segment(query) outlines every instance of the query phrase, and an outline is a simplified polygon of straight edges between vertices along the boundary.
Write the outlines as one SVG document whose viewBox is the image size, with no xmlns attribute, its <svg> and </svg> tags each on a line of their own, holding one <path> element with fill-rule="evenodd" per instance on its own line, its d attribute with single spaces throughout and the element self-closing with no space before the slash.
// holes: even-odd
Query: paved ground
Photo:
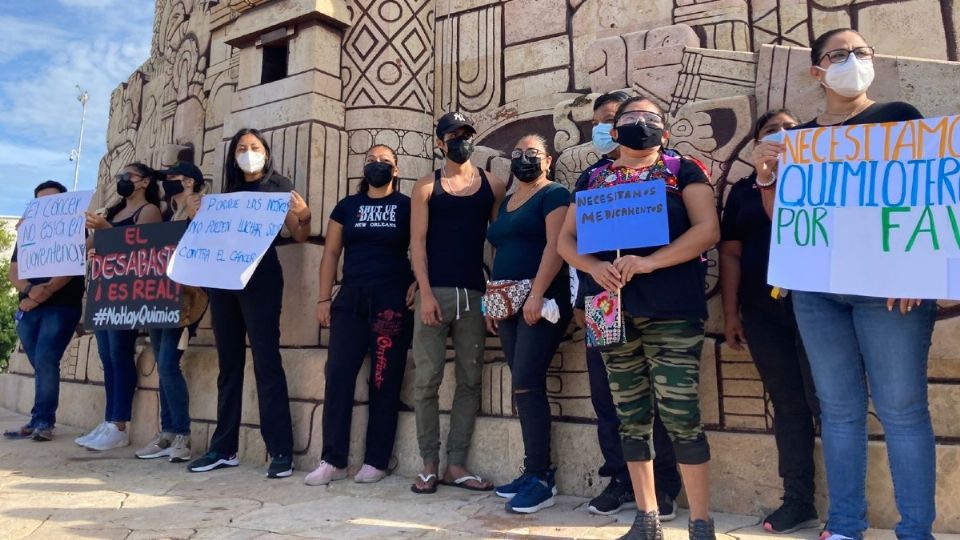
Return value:
<svg viewBox="0 0 960 540">
<path fill-rule="evenodd" d="M 133 458 L 133 447 L 99 454 L 75 446 L 72 441 L 80 431 L 62 426 L 55 441 L 46 443 L 0 440 L 0 539 L 32 538 L 211 539 L 329 538 L 338 540 L 396 538 L 470 538 L 611 539 L 623 535 L 634 513 L 626 510 L 611 518 L 588 515 L 582 498 L 560 496 L 556 506 L 529 517 L 505 514 L 499 497 L 443 487 L 434 495 L 414 495 L 409 491 L 410 479 L 392 476 L 375 485 L 358 485 L 347 479 L 325 488 L 304 486 L 302 470 L 287 480 L 269 480 L 264 477 L 264 467 L 251 464 L 205 474 L 190 474 L 184 467 L 161 460 L 141 461 Z M 741 540 L 770 539 L 758 526 L 756 517 L 717 515 L 717 531 Z M 682 510 L 676 521 L 665 525 L 667 539 L 686 539 L 686 514 Z M 13 427 L 23 422 L 25 417 L 0 409 L 0 427 Z M 818 531 L 814 530 L 781 538 L 815 539 Z M 889 531 L 871 535 L 877 538 L 893 538 Z"/>
</svg>

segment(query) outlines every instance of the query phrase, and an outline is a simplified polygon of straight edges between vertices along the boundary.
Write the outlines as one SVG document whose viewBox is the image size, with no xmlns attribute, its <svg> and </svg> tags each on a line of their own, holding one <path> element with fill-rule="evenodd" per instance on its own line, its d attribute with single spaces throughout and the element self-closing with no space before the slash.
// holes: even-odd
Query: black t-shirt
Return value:
<svg viewBox="0 0 960 540">
<path fill-rule="evenodd" d="M 721 241 L 738 241 L 742 243 L 741 265 L 741 275 L 739 287 L 739 300 L 741 304 L 753 305 L 764 304 L 770 299 L 771 287 L 767 283 L 767 276 L 772 228 L 772 223 L 763 207 L 760 190 L 756 183 L 755 173 L 735 183 L 731 189 L 724 207 L 721 223 Z"/>
<path fill-rule="evenodd" d="M 409 258 L 411 200 L 408 196 L 395 191 L 386 197 L 375 199 L 363 193 L 349 196 L 340 201 L 331 212 L 330 218 L 343 226 L 344 263 L 342 285 L 347 286 L 365 287 L 397 283 L 410 284 L 413 279 Z"/>
<path fill-rule="evenodd" d="M 68 283 L 54 293 L 47 301 L 43 302 L 40 306 L 51 306 L 81 308 L 85 289 L 85 282 L 83 276 L 73 276 Z M 26 280 L 35 286 L 47 283 L 53 278 L 33 278 Z M 18 258 L 18 253 L 15 247 L 12 257 L 11 262 L 17 262 Z M 18 296 L 21 301 L 29 296 L 19 292 Z"/>
<path fill-rule="evenodd" d="M 911 104 L 904 102 L 890 102 L 882 103 L 878 102 L 871 105 L 861 112 L 838 125 L 854 125 L 891 122 L 898 122 L 923 118 L 923 115 Z M 814 119 L 797 126 L 792 129 L 802 129 L 820 127 L 815 117 Z"/>
<path fill-rule="evenodd" d="M 541 189 L 514 211 L 507 211 L 508 202 L 514 195 L 507 197 L 500 206 L 497 219 L 488 227 L 487 238 L 496 250 L 491 275 L 491 280 L 509 280 L 534 279 L 538 271 L 547 242 L 546 216 L 557 208 L 569 206 L 570 196 L 566 189 L 559 184 L 551 183 Z M 569 273 L 565 264 L 545 291 L 545 297 L 554 299 L 563 304 L 567 303 L 569 296 Z"/>
<path fill-rule="evenodd" d="M 705 288 L 705 268 L 700 255 L 690 260 L 671 267 L 658 270 L 651 273 L 634 276 L 622 290 L 622 303 L 625 312 L 633 316 L 663 319 L 703 319 L 707 318 Z M 669 236 L 671 243 L 692 227 L 681 195 L 683 190 L 695 183 L 709 183 L 704 167 L 693 160 L 681 157 L 679 168 L 675 177 L 671 174 L 666 177 Z M 622 249 L 620 255 L 649 256 L 661 247 Z M 602 290 L 589 275 L 581 283 L 587 297 L 598 293 Z M 664 178 L 666 168 L 661 160 L 649 169 L 647 179 L 659 179 Z M 593 254 L 601 260 L 612 261 L 616 259 L 616 251 L 607 251 Z M 589 187 L 589 174 L 586 182 L 577 184 L 574 194 Z"/>
</svg>

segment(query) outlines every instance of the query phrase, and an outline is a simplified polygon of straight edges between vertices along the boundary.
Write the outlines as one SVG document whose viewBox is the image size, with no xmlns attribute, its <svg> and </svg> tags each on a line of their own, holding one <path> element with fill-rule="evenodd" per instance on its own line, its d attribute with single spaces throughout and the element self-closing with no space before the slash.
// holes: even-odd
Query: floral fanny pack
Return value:
<svg viewBox="0 0 960 540">
<path fill-rule="evenodd" d="M 620 301 L 620 296 L 618 292 L 604 291 L 596 295 L 585 297 L 585 320 L 587 345 L 591 347 L 601 347 L 623 343 L 622 307 Z"/>
<path fill-rule="evenodd" d="M 482 298 L 482 310 L 485 315 L 497 321 L 507 319 L 520 312 L 532 288 L 532 280 L 526 279 L 524 280 L 500 280 L 488 281 L 486 285 L 486 291 Z"/>
</svg>

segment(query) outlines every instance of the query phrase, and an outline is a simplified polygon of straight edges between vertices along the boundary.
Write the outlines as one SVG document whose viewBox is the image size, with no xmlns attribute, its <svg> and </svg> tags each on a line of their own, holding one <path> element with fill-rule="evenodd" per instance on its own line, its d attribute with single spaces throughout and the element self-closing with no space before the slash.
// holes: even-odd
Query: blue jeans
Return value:
<svg viewBox="0 0 960 540">
<path fill-rule="evenodd" d="M 186 435 L 190 433 L 189 399 L 187 385 L 180 364 L 183 352 L 177 348 L 184 328 L 169 328 L 165 329 L 151 329 L 149 333 L 159 377 L 160 423 L 162 432 Z"/>
<path fill-rule="evenodd" d="M 927 359 L 936 312 L 935 302 L 927 300 L 904 316 L 897 308 L 888 312 L 885 299 L 820 293 L 793 292 L 794 311 L 809 359 L 822 414 L 822 436 L 830 502 L 828 531 L 860 540 L 868 525 L 866 518 L 867 423 L 868 385 L 878 417 L 883 427 L 893 481 L 896 504 L 902 518 L 895 531 L 899 539 L 930 539 L 935 513 L 936 455 L 927 396 Z"/>
<path fill-rule="evenodd" d="M 41 306 L 28 312 L 24 312 L 17 326 L 17 333 L 29 360 L 35 372 L 35 397 L 31 415 L 30 426 L 36 429 L 53 428 L 56 420 L 56 411 L 58 407 L 60 374 L 60 361 L 78 323 L 81 316 L 81 309 L 77 307 L 53 306 Z"/>
<path fill-rule="evenodd" d="M 105 414 L 105 422 L 125 422 L 131 420 L 132 410 L 132 403 L 136 388 L 138 373 L 135 361 L 135 346 L 138 333 L 136 330 L 105 330 L 95 332 L 99 354 L 103 367 L 106 399 Z"/>
</svg>

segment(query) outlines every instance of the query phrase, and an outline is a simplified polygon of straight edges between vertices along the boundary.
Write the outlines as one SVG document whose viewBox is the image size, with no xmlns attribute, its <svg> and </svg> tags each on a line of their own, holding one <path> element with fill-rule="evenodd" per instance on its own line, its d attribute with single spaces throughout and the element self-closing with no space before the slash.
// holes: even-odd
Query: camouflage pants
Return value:
<svg viewBox="0 0 960 540">
<path fill-rule="evenodd" d="M 654 417 L 653 406 L 658 406 L 661 418 L 675 446 L 677 461 L 682 464 L 700 464 L 710 460 L 709 447 L 701 425 L 698 390 L 700 357 L 704 339 L 704 323 L 700 320 L 669 320 L 634 317 L 624 314 L 625 343 L 603 348 L 603 358 L 608 373 L 610 388 L 621 424 L 620 433 L 626 461 L 647 461 L 653 459 L 652 437 Z"/>
</svg>

